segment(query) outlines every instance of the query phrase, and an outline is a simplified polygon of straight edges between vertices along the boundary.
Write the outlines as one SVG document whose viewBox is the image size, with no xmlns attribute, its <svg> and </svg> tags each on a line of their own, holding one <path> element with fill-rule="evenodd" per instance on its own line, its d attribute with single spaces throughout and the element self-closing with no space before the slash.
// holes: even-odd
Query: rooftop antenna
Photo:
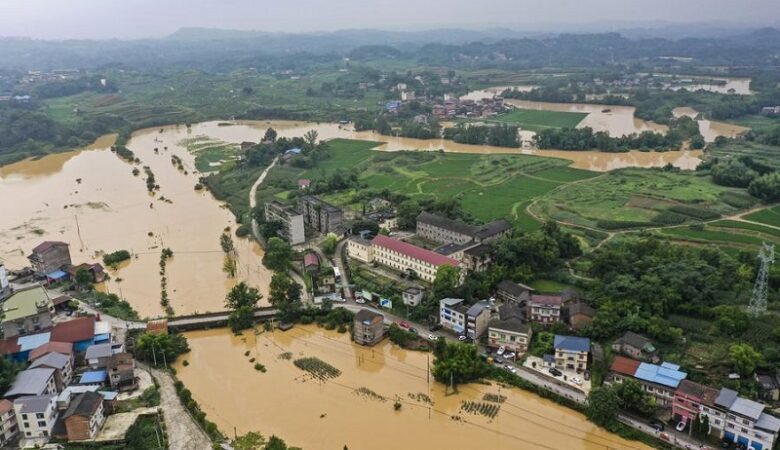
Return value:
<svg viewBox="0 0 780 450">
<path fill-rule="evenodd" d="M 760 262 L 760 267 L 754 285 L 749 304 L 748 310 L 752 316 L 757 317 L 763 314 L 767 311 L 768 290 L 768 281 L 770 265 L 774 263 L 774 245 L 769 245 L 764 242 L 758 254 L 758 258 Z"/>
</svg>

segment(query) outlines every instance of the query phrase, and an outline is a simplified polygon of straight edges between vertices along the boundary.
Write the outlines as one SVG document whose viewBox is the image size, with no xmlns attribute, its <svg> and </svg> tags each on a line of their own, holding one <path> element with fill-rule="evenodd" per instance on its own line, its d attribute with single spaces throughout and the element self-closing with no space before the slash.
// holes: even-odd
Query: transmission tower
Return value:
<svg viewBox="0 0 780 450">
<path fill-rule="evenodd" d="M 768 290 L 768 281 L 770 265 L 774 263 L 774 245 L 770 245 L 763 243 L 762 247 L 759 251 L 758 257 L 760 265 L 753 289 L 748 308 L 749 312 L 756 318 L 766 312 L 767 308 Z"/>
</svg>

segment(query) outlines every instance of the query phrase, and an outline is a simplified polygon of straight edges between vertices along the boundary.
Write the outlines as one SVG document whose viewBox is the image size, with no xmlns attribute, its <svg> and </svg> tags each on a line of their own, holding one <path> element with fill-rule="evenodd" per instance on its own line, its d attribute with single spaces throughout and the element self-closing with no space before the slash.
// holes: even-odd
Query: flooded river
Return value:
<svg viewBox="0 0 780 450">
<path fill-rule="evenodd" d="M 731 138 L 735 137 L 749 130 L 749 128 L 733 124 L 703 119 L 697 121 L 699 125 L 699 130 L 706 142 L 713 142 L 719 136 L 723 136 Z M 673 110 L 673 115 L 677 118 L 685 116 L 695 119 L 699 116 L 699 112 L 693 108 L 689 107 L 678 107 Z"/>
<path fill-rule="evenodd" d="M 223 310 L 224 296 L 236 280 L 227 278 L 222 270 L 223 256 L 218 239 L 225 228 L 236 229 L 235 218 L 205 190 L 198 192 L 193 189 L 198 177 L 193 171 L 193 159 L 178 143 L 186 134 L 186 127 L 171 127 L 162 135 L 157 129 L 137 132 L 127 146 L 151 169 L 161 189 L 154 197 L 147 192 L 141 167 L 141 176 L 131 174 L 133 166 L 119 159 L 109 148 L 116 137 L 108 135 L 87 148 L 17 163 L 0 168 L 0 198 L 17 200 L 4 202 L 0 223 L 0 256 L 11 271 L 27 265 L 26 255 L 42 240 L 61 240 L 69 243 L 73 263 L 102 261 L 99 253 L 125 249 L 135 255 L 130 261 L 123 263 L 117 271 L 110 271 L 113 279 L 99 288 L 121 295 L 131 303 L 143 318 L 161 315 L 159 261 L 161 248 L 170 247 L 175 255 L 167 264 L 168 293 L 175 312 L 181 314 Z M 239 277 L 265 291 L 271 275 L 260 265 L 261 248 L 248 240 L 237 239 Z M 173 154 L 180 156 L 189 174 L 185 175 L 170 163 Z M 160 201 L 161 196 L 173 202 Z"/>
<path fill-rule="evenodd" d="M 288 443 L 308 450 L 349 448 L 354 449 L 464 449 L 473 448 L 510 449 L 648 449 L 643 444 L 625 440 L 594 426 L 578 413 L 519 389 L 474 384 L 461 386 L 457 395 L 445 395 L 445 387 L 428 379 L 428 354 L 402 350 L 385 340 L 372 349 L 352 344 L 348 335 L 319 329 L 314 326 L 298 326 L 286 332 L 264 333 L 256 337 L 250 332 L 238 337 L 223 329 L 186 333 L 192 351 L 176 362 L 177 373 L 212 421 L 228 434 L 258 431 L 267 437 L 275 433 Z M 321 382 L 313 379 L 293 365 L 293 359 L 314 355 L 342 371 L 341 375 L 331 381 Z M 493 420 L 483 416 L 460 411 L 462 401 L 483 401 L 483 396 L 488 393 L 506 396 Z M 255 358 L 268 369 L 266 373 L 256 372 L 249 358 Z M 397 398 L 403 405 L 395 412 L 393 405 Z M 290 351 L 292 361 L 279 356 Z M 181 365 L 185 358 L 189 366 Z"/>
</svg>

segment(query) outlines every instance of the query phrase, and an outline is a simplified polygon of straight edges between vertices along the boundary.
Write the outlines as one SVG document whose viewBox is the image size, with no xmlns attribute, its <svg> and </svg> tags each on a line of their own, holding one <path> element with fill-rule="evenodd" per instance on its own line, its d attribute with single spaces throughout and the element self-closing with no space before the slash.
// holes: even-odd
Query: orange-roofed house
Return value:
<svg viewBox="0 0 780 450">
<path fill-rule="evenodd" d="M 4 446 L 13 440 L 18 434 L 18 426 L 15 415 L 12 402 L 6 399 L 0 400 L 0 446 Z"/>
</svg>

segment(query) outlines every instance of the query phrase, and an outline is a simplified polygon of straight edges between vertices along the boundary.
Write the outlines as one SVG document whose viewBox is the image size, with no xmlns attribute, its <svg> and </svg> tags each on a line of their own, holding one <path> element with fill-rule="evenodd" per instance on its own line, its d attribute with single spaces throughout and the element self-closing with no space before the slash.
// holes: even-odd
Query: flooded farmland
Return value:
<svg viewBox="0 0 780 450">
<path fill-rule="evenodd" d="M 353 345 L 348 335 L 319 329 L 314 326 L 298 326 L 286 332 L 263 333 L 257 336 L 250 332 L 234 337 L 226 328 L 186 333 L 192 351 L 176 362 L 177 373 L 212 421 L 228 434 L 258 431 L 267 436 L 276 434 L 292 445 L 310 450 L 343 448 L 358 449 L 438 448 L 549 449 L 648 449 L 643 444 L 625 440 L 596 427 L 578 413 L 519 389 L 477 384 L 461 386 L 457 395 L 445 395 L 445 387 L 428 379 L 428 354 L 403 350 L 384 341 L 372 348 Z M 342 375 L 324 382 L 311 378 L 293 364 L 293 360 L 307 356 L 315 356 L 340 370 Z M 460 410 L 463 401 L 485 402 L 484 394 L 495 394 L 506 397 L 494 419 Z M 249 358 L 254 358 L 268 369 L 265 373 L 255 370 Z M 403 405 L 397 412 L 393 405 L 397 400 Z"/>
<path fill-rule="evenodd" d="M 698 119 L 699 130 L 706 142 L 713 142 L 717 137 L 722 136 L 733 138 L 749 130 L 749 128 L 733 124 L 703 119 Z M 695 119 L 699 116 L 699 112 L 693 108 L 687 107 L 678 107 L 673 110 L 673 115 L 677 118 L 685 116 Z"/>
<path fill-rule="evenodd" d="M 5 202 L 0 217 L 0 256 L 11 271 L 27 265 L 26 255 L 42 240 L 61 240 L 70 243 L 73 263 L 102 261 L 99 253 L 125 249 L 135 256 L 111 272 L 112 280 L 97 288 L 119 294 L 130 302 L 143 318 L 161 315 L 159 261 L 161 249 L 167 247 L 173 250 L 174 256 L 167 265 L 168 292 L 174 311 L 178 314 L 223 310 L 224 295 L 239 278 L 265 291 L 271 275 L 260 265 L 261 248 L 249 240 L 237 239 L 239 273 L 237 279 L 229 279 L 222 270 L 223 257 L 218 238 L 225 228 L 236 229 L 235 217 L 206 191 L 194 191 L 198 175 L 193 173 L 191 156 L 176 143 L 186 134 L 186 127 L 172 127 L 165 133 L 149 130 L 136 133 L 127 145 L 143 161 L 138 167 L 149 166 L 161 188 L 155 196 L 148 193 L 141 175 L 132 175 L 133 166 L 119 159 L 109 148 L 115 137 L 102 138 L 88 148 L 20 162 L 0 168 L 0 196 L 20 201 Z M 172 154 L 181 157 L 188 175 L 177 169 L 171 162 Z"/>
</svg>

